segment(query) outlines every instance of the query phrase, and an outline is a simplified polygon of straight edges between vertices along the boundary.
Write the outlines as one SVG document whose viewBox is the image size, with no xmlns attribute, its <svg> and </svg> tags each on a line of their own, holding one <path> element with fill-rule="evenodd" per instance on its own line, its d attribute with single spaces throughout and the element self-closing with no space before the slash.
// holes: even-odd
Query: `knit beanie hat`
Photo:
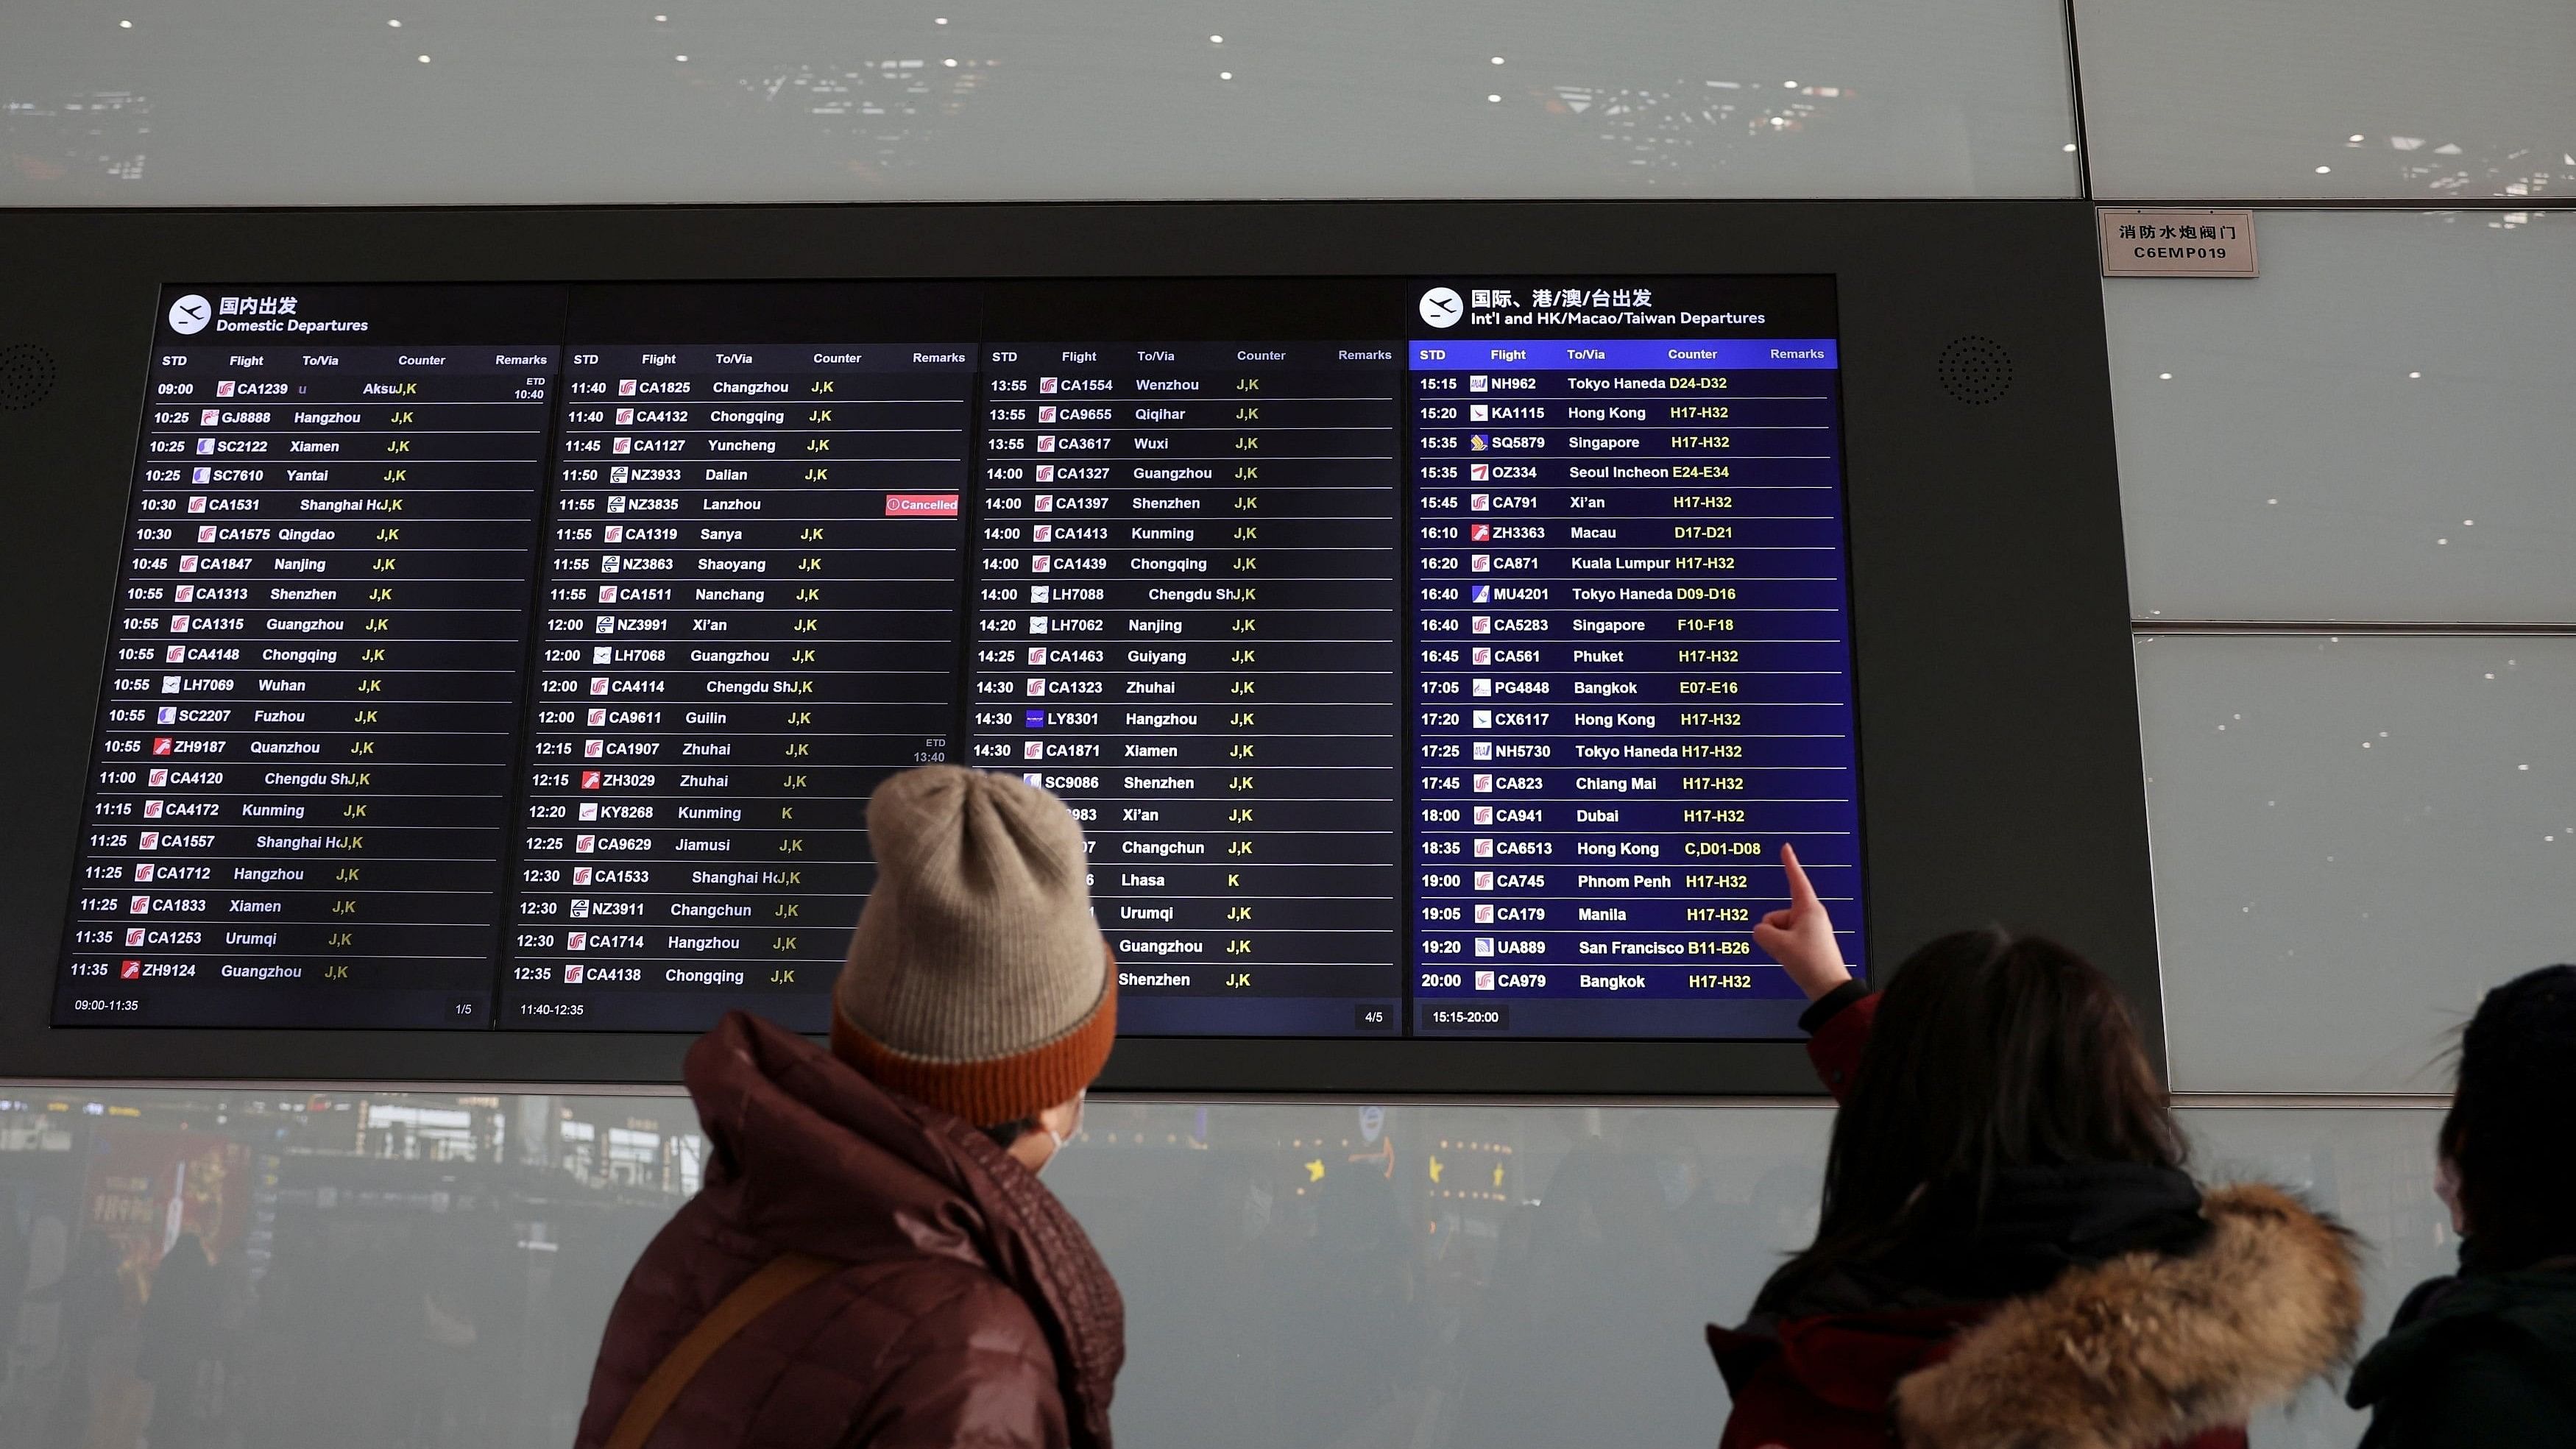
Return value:
<svg viewBox="0 0 2576 1449">
<path fill-rule="evenodd" d="M 1020 1120 L 1075 1097 L 1099 1074 L 1115 1037 L 1115 969 L 1088 900 L 1088 858 L 1080 827 L 1058 798 L 1013 776 L 935 764 L 892 776 L 877 788 L 868 807 L 868 828 L 878 874 L 834 990 L 833 1051 L 878 1084 L 984 1127 Z"/>
</svg>

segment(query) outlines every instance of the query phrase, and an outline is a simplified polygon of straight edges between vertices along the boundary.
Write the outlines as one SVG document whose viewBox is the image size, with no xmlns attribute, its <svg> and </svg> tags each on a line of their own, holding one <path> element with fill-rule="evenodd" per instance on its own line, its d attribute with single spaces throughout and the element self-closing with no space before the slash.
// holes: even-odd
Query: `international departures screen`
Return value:
<svg viewBox="0 0 2576 1449">
<path fill-rule="evenodd" d="M 1860 825 L 1833 283 L 1818 277 L 1489 278 L 167 288 L 157 335 L 56 1010 L 58 1025 L 695 1030 L 740 1007 L 816 1032 L 870 877 L 864 802 L 889 772 L 941 760 L 1018 773 L 1065 798 L 1091 840 L 1096 913 L 1119 961 L 1122 1029 L 1134 1035 L 1737 1038 L 1790 1036 L 1801 994 L 1750 946 L 1751 923 L 1784 896 L 1777 851 L 1794 842 L 1860 961 Z"/>
</svg>

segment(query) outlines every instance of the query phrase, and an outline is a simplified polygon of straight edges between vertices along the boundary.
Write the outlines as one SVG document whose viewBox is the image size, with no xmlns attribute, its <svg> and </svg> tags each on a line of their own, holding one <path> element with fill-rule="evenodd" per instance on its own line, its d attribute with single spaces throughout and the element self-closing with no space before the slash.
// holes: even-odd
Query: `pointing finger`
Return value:
<svg viewBox="0 0 2576 1449">
<path fill-rule="evenodd" d="M 1823 909 L 1819 898 L 1796 856 L 1794 847 L 1784 843 L 1782 850 L 1782 860 L 1787 876 L 1792 910 L 1799 913 Z"/>
</svg>

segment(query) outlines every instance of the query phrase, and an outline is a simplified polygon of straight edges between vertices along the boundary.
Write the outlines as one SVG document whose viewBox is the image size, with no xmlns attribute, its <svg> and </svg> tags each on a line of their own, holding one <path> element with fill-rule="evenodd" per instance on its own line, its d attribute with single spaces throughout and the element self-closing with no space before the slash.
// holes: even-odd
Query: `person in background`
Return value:
<svg viewBox="0 0 2576 1449">
<path fill-rule="evenodd" d="M 1827 911 L 1790 850 L 1783 849 L 1792 901 L 1757 924 L 1755 939 L 1809 996 L 1810 1058 L 1841 1106 L 1833 1128 L 1816 1239 L 1771 1276 L 1743 1327 L 1708 1333 L 1735 1400 L 1721 1449 L 2008 1445 L 2021 1449 L 2243 1446 L 2243 1420 L 2345 1359 L 2356 1335 L 2362 1301 L 2349 1235 L 2280 1191 L 2251 1184 L 2203 1190 L 2183 1171 L 2185 1144 L 2125 1004 L 2101 971 L 2059 944 L 1991 929 L 1945 936 L 1922 947 L 1874 995 L 1846 970 Z"/>
<path fill-rule="evenodd" d="M 691 1048 L 684 1072 L 711 1147 L 705 1187 L 651 1243 L 625 1283 L 606 1329 L 576 1444 L 664 1449 L 917 1449 L 964 1444 L 1002 1449 L 1107 1449 L 1112 1384 L 1123 1359 L 1123 1309 L 1114 1283 L 1086 1235 L 1036 1176 L 1078 1128 L 1083 1092 L 1107 1059 L 1115 1031 L 1115 964 L 1092 915 L 1082 831 L 1058 799 L 1011 776 L 937 765 L 892 777 L 873 794 L 867 820 L 878 874 L 835 988 L 830 1052 L 766 1021 L 735 1012 Z"/>
<path fill-rule="evenodd" d="M 2353 1374 L 2348 1402 L 2374 1412 L 2363 1449 L 2429 1449 L 2433 1446 L 2576 1444 L 2576 966 L 2556 964 L 2488 991 L 2462 1037 L 2453 1102 L 2439 1135 L 2439 1185 L 2461 1235 L 2460 1274 L 2428 1281 L 2409 1293 L 2387 1336 L 2369 1350 Z"/>
<path fill-rule="evenodd" d="M 141 1317 L 136 1373 L 153 1387 L 150 1440 L 163 1449 L 190 1449 L 208 1440 L 209 1426 L 218 1409 L 214 1369 L 223 1348 L 219 1321 L 222 1305 L 214 1266 L 197 1233 L 180 1233 L 152 1273 L 149 1295 Z"/>
</svg>

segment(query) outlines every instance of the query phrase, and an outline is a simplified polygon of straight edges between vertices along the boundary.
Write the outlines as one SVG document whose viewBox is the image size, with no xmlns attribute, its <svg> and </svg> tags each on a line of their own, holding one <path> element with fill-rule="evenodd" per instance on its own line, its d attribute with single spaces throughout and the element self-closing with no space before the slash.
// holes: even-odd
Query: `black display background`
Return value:
<svg viewBox="0 0 2576 1449">
<path fill-rule="evenodd" d="M 279 285 L 448 280 L 1275 275 L 1381 274 L 1400 295 L 1419 277 L 1833 273 L 1839 286 L 1867 796 L 1872 938 L 1893 947 L 1984 918 L 2048 930 L 2082 945 L 2120 979 L 2158 1042 L 2161 1031 L 2108 392 L 2090 210 L 2075 202 L 2000 203 L 1348 204 L 671 209 L 652 211 L 15 213 L 0 222 L 11 255 L 49 259 L 0 282 L 0 332 L 51 351 L 64 379 L 50 403 L 0 418 L 0 483 L 14 510 L 0 592 L 19 621 L 17 686 L 0 705 L 0 762 L 20 826 L 0 845 L 11 885 L 0 903 L 0 1071 L 21 1076 L 553 1082 L 670 1080 L 686 1038 L 667 1035 L 48 1029 L 45 1022 L 98 676 L 154 306 L 162 280 L 214 276 Z M 1103 1089 L 1519 1095 L 1812 1092 L 1794 1043 L 1334 1042 L 1160 1039 L 1122 1042 Z M 1942 392 L 1933 361 L 1949 341 L 1973 334 L 2011 352 L 2015 379 L 2000 401 L 1973 407 Z"/>
</svg>

